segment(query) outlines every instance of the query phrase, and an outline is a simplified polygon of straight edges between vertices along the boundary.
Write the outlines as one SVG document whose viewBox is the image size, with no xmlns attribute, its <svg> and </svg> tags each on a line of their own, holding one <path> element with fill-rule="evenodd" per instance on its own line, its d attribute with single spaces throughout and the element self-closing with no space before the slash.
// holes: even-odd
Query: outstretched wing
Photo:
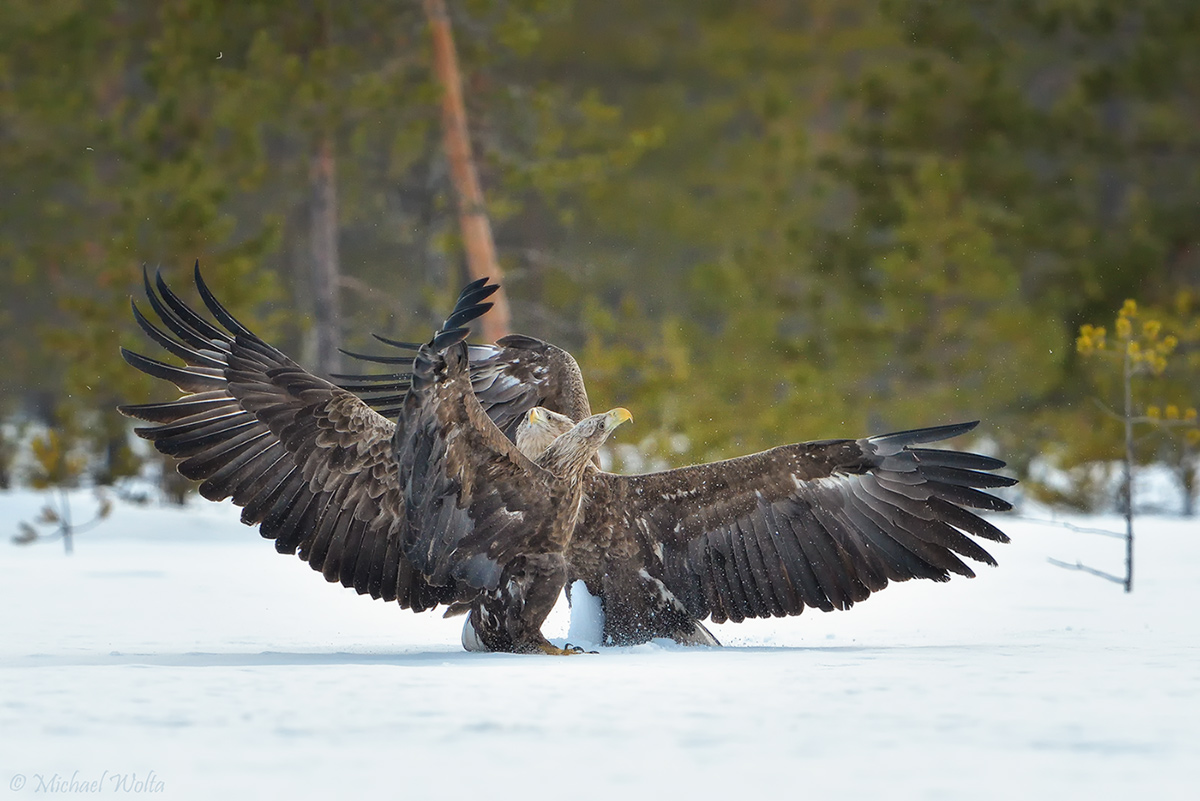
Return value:
<svg viewBox="0 0 1200 801">
<path fill-rule="evenodd" d="M 495 345 L 468 345 L 471 386 L 483 409 L 510 440 L 515 440 L 516 427 L 527 412 L 537 405 L 566 415 L 577 422 L 591 414 L 581 372 L 573 357 L 565 350 L 540 340 L 522 335 L 511 335 L 500 339 Z M 396 366 L 397 372 L 390 375 L 335 375 L 340 386 L 361 396 L 368 405 L 390 418 L 399 413 L 411 381 L 412 355 L 376 356 L 342 351 L 353 357 L 364 361 Z M 377 340 L 413 353 L 419 349 L 419 344 L 392 340 L 376 335 Z"/>
<path fill-rule="evenodd" d="M 218 325 L 208 321 L 177 297 L 158 274 L 154 285 L 145 277 L 147 300 L 168 331 L 160 330 L 133 305 L 134 318 L 149 337 L 186 363 L 182 368 L 122 350 L 126 362 L 152 376 L 170 381 L 186 394 L 174 401 L 120 407 L 123 414 L 155 424 L 135 429 L 163 453 L 179 459 L 179 473 L 200 483 L 200 494 L 213 501 L 229 498 L 242 509 L 242 522 L 259 526 L 262 536 L 273 539 L 279 552 L 296 553 L 329 580 L 418 611 L 455 598 L 454 586 L 433 586 L 410 564 L 399 550 L 404 501 L 391 445 L 395 426 L 352 394 L 308 372 L 235 320 L 204 285 L 197 263 L 194 277 L 201 297 Z"/>
<path fill-rule="evenodd" d="M 988 472 L 1004 464 L 987 456 L 917 446 L 963 434 L 976 426 L 975 422 L 865 438 L 788 445 L 745 457 L 669 471 L 628 477 L 592 471 L 587 491 L 590 501 L 575 539 L 600 544 L 611 552 L 638 553 L 650 575 L 664 584 L 689 613 L 701 619 L 710 614 L 714 621 L 799 614 L 806 606 L 828 610 L 846 608 L 895 581 L 923 578 L 945 582 L 951 574 L 974 575 L 959 556 L 994 565 L 994 559 L 967 534 L 1005 543 L 1007 536 L 969 509 L 1003 511 L 1011 505 L 978 489 L 1012 485 L 1016 480 Z"/>
<path fill-rule="evenodd" d="M 523 556 L 561 551 L 564 531 L 556 527 L 562 484 L 521 454 L 490 419 L 476 397 L 468 370 L 468 348 L 462 341 L 447 345 L 437 338 L 420 348 L 414 361 L 411 385 L 402 406 L 396 438 L 397 458 L 404 481 L 407 520 L 403 551 L 413 564 L 434 582 L 462 582 L 478 590 L 496 591 L 507 568 L 514 566 Z"/>
</svg>

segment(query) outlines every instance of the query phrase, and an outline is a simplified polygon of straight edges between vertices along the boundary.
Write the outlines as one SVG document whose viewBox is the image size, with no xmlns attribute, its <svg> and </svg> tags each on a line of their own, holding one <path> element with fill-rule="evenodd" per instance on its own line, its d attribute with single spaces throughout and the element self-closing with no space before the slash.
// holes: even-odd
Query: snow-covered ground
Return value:
<svg viewBox="0 0 1200 801">
<path fill-rule="evenodd" d="M 467 654 L 459 646 L 460 621 L 409 613 L 326 583 L 295 558 L 279 556 L 227 507 L 197 502 L 185 510 L 121 506 L 100 528 L 79 537 L 71 558 L 56 544 L 0 545 L 0 778 L 12 796 L 147 794 L 173 798 L 491 798 L 754 797 L 762 791 L 789 798 L 1196 799 L 1200 788 L 1200 523 L 1164 518 L 1139 519 L 1134 591 L 1047 563 L 1048 556 L 1120 573 L 1123 555 L 1121 541 L 1000 517 L 1014 543 L 990 548 L 1002 564 L 973 580 L 895 585 L 848 612 L 714 627 L 724 649 L 690 649 L 657 644 L 566 658 Z M 0 535 L 36 514 L 37 495 L 0 493 Z M 566 636 L 569 617 L 561 604 L 546 626 L 551 638 Z M 1071 518 L 1076 524 L 1120 529 L 1116 518 Z"/>
</svg>

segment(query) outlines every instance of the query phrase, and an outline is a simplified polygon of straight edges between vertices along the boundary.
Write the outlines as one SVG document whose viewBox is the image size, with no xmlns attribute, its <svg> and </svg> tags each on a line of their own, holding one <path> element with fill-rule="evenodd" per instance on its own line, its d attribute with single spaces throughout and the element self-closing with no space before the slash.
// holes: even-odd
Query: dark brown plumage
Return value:
<svg viewBox="0 0 1200 801">
<path fill-rule="evenodd" d="M 156 328 L 133 304 L 134 317 L 149 337 L 186 363 L 181 369 L 122 349 L 126 362 L 152 376 L 170 381 L 186 394 L 177 401 L 120 407 L 124 414 L 154 424 L 134 429 L 162 452 L 180 460 L 179 473 L 200 482 L 200 494 L 213 501 L 229 498 L 242 509 L 242 522 L 258 526 L 263 537 L 274 539 L 278 552 L 295 553 L 330 580 L 419 611 L 457 598 L 455 586 L 431 586 L 397 550 L 402 496 L 391 443 L 395 426 L 351 394 L 309 373 L 235 321 L 207 290 L 197 268 L 195 281 L 206 304 L 224 330 L 213 325 L 188 308 L 158 275 L 155 286 L 145 277 L 147 299 L 169 333 Z"/>
<path fill-rule="evenodd" d="M 541 625 L 562 590 L 567 574 L 566 552 L 578 521 L 583 492 L 582 474 L 615 427 L 630 417 L 624 409 L 583 418 L 534 459 L 524 456 L 483 411 L 472 389 L 466 346 L 460 342 L 443 349 L 436 339 L 418 350 L 395 437 L 397 465 L 404 489 L 406 523 L 402 549 L 429 584 L 461 584 L 478 592 L 474 600 L 458 606 L 469 611 L 462 640 L 470 650 L 561 653 L 540 634 Z"/>
<path fill-rule="evenodd" d="M 154 327 L 134 306 L 135 319 L 150 337 L 184 362 L 182 369 L 123 350 L 128 363 L 185 391 L 178 401 L 122 407 L 122 412 L 154 424 L 136 430 L 163 452 L 181 459 L 179 469 L 210 499 L 232 498 L 280 551 L 297 553 L 330 580 L 418 611 L 445 603 L 451 613 L 465 612 L 464 645 L 470 649 L 558 653 L 539 629 L 564 584 L 580 579 L 601 602 L 607 644 L 632 644 L 662 636 L 690 644 L 717 644 L 702 622 L 800 614 L 804 608 L 844 609 L 895 581 L 974 574 L 960 557 L 995 564 L 973 537 L 1005 542 L 1005 535 L 969 509 L 1004 511 L 1009 504 L 982 491 L 1015 483 L 991 472 L 1004 463 L 979 455 L 920 447 L 971 431 L 975 422 L 864 438 L 794 444 L 735 459 L 638 476 L 621 476 L 599 471 L 593 456 L 627 411 L 591 415 L 581 373 L 568 352 L 526 336 L 507 337 L 494 345 L 465 345 L 466 323 L 486 312 L 491 286 L 468 284 L 441 330 L 425 345 L 383 340 L 416 355 L 357 357 L 397 366 L 390 376 L 340 376 L 341 387 L 309 374 L 232 318 L 204 286 L 197 267 L 196 280 L 201 297 L 220 328 L 189 309 L 159 278 L 145 290 L 166 331 Z"/>
<path fill-rule="evenodd" d="M 640 476 L 621 476 L 595 471 L 587 474 L 585 515 L 578 530 L 588 533 L 568 555 L 578 574 L 617 616 L 605 629 L 613 642 L 636 642 L 652 636 L 674 636 L 675 619 L 682 609 L 695 622 L 710 616 L 713 622 L 798 614 L 805 608 L 846 609 L 891 582 L 919 578 L 946 581 L 952 573 L 975 575 L 959 556 L 995 565 L 993 558 L 966 534 L 1006 542 L 1006 535 L 964 507 L 998 511 L 1010 508 L 1007 503 L 975 489 L 1011 485 L 1014 480 L 984 472 L 1003 465 L 990 457 L 916 447 L 971 431 L 975 422 L 853 440 L 837 440 L 784 446 L 746 457 Z M 663 598 L 657 605 L 638 601 L 643 596 Z"/>
<path fill-rule="evenodd" d="M 624 410 L 585 417 L 536 461 L 523 456 L 479 406 L 469 376 L 465 324 L 486 312 L 496 286 L 480 281 L 468 285 L 440 331 L 417 351 L 395 425 L 348 391 L 309 374 L 234 319 L 205 286 L 197 266 L 194 280 L 205 304 L 221 329 L 188 308 L 158 275 L 155 285 L 144 279 L 148 301 L 170 333 L 158 329 L 133 305 L 134 317 L 149 337 L 186 363 L 181 369 L 122 349 L 125 361 L 146 373 L 172 382 L 186 394 L 176 402 L 123 406 L 121 412 L 156 425 L 134 429 L 164 453 L 179 458 L 183 475 L 201 481 L 200 492 L 211 500 L 233 499 L 243 510 L 242 521 L 254 525 L 283 552 L 295 552 L 329 580 L 418 611 L 444 603 L 470 612 L 463 644 L 488 650 L 561 653 L 540 634 L 540 626 L 562 588 L 566 573 L 565 551 L 578 517 L 582 494 L 581 474 L 615 426 L 629 417 Z"/>
<path fill-rule="evenodd" d="M 1005 534 L 963 506 L 1002 512 L 1009 504 L 975 489 L 1010 486 L 1015 480 L 985 472 L 1004 466 L 1002 462 L 980 455 L 915 447 L 971 431 L 975 422 L 852 440 L 834 440 L 784 446 L 736 459 L 637 476 L 620 476 L 592 469 L 585 477 L 585 510 L 568 553 L 572 579 L 582 579 L 604 607 L 606 640 L 628 644 L 659 636 L 699 643 L 712 636 L 698 623 L 707 617 L 715 621 L 800 614 L 804 608 L 845 609 L 892 582 L 921 577 L 945 582 L 953 572 L 969 577 L 975 574 L 957 555 L 994 565 L 993 557 L 962 532 L 1006 543 Z M 516 433 L 533 450 L 569 427 L 568 417 L 534 410 Z"/>
<path fill-rule="evenodd" d="M 525 335 L 511 335 L 500 339 L 495 345 L 468 345 L 471 381 L 474 392 L 494 422 L 510 439 L 514 439 L 516 429 L 526 414 L 535 407 L 543 407 L 578 421 L 592 414 L 581 371 L 575 360 L 568 352 L 549 343 Z M 388 356 L 368 355 L 343 350 L 348 355 L 364 361 L 399 367 L 399 372 L 386 375 L 336 375 L 340 386 L 361 396 L 367 404 L 387 417 L 394 417 L 400 410 L 411 379 L 409 372 L 413 359 L 412 355 Z M 393 340 L 376 335 L 380 341 L 412 353 L 419 349 L 420 344 Z"/>
</svg>

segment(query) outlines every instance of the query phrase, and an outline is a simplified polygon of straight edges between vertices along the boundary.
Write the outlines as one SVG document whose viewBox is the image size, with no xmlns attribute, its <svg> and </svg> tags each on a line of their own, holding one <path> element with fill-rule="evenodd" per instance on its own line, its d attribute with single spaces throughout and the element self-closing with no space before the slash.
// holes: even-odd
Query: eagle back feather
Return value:
<svg viewBox="0 0 1200 801">
<path fill-rule="evenodd" d="M 406 528 L 403 540 L 405 554 L 432 583 L 461 582 L 480 590 L 495 590 L 506 570 L 523 557 L 562 551 L 571 530 L 560 512 L 568 500 L 569 486 L 522 455 L 488 416 L 475 395 L 468 366 L 468 346 L 458 338 L 441 334 L 418 349 L 395 437 L 395 457 L 405 481 Z"/>
</svg>

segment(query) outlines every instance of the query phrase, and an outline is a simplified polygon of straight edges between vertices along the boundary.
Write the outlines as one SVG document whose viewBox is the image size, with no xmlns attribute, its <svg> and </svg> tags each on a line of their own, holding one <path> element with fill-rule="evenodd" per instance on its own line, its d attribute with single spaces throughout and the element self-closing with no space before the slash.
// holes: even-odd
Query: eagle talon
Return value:
<svg viewBox="0 0 1200 801">
<path fill-rule="evenodd" d="M 562 649 L 547 642 L 538 646 L 538 650 L 549 655 L 573 655 L 585 653 L 598 653 L 596 652 L 588 652 L 581 648 L 568 643 Z"/>
</svg>

